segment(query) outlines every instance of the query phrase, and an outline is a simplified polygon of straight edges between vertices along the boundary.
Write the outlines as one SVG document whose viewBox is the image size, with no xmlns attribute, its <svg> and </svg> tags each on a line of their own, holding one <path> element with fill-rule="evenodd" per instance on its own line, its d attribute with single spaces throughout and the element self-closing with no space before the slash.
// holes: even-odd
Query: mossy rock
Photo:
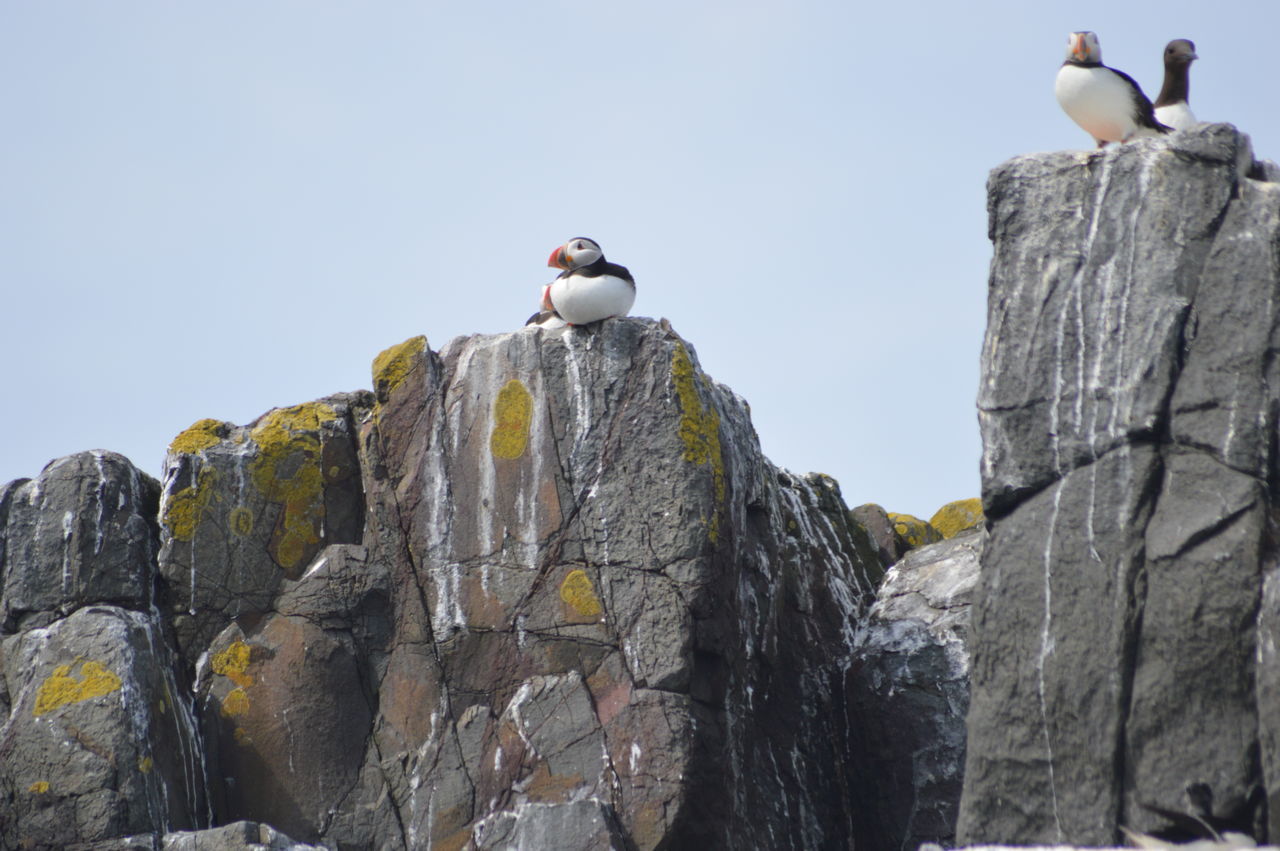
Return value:
<svg viewBox="0 0 1280 851">
<path fill-rule="evenodd" d="M 901 550 L 907 550 L 944 540 L 942 534 L 928 522 L 911 515 L 889 512 L 887 516 L 893 525 L 895 533 L 901 543 Z"/>
<path fill-rule="evenodd" d="M 944 539 L 949 539 L 964 531 L 980 527 L 985 521 L 981 500 L 977 497 L 950 502 L 939 509 L 930 519 L 929 524 L 941 534 Z"/>
</svg>

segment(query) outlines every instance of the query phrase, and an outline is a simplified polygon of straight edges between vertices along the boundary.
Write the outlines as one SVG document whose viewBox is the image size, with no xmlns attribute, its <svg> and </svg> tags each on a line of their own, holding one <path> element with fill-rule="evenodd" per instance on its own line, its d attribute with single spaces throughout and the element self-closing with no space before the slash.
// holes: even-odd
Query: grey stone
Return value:
<svg viewBox="0 0 1280 851">
<path fill-rule="evenodd" d="M 586 327 L 459 338 L 435 353 L 416 337 L 375 360 L 374 393 L 345 394 L 270 412 L 247 426 L 202 419 L 173 440 L 160 490 L 156 598 L 144 597 L 140 612 L 80 608 L 60 597 L 44 611 L 12 608 L 23 632 L 2 643 L 7 791 L 0 843 L 137 843 L 146 834 L 173 847 L 273 847 L 293 841 L 354 848 L 575 847 L 846 847 L 856 840 L 858 800 L 848 768 L 860 744 L 848 692 L 858 631 L 883 570 L 866 529 L 851 519 L 834 479 L 779 471 L 761 453 L 745 401 L 701 372 L 696 354 L 665 322 L 625 317 Z M 128 648 L 147 636 L 156 652 L 121 681 L 119 693 L 150 695 L 161 682 L 179 699 L 194 679 L 195 723 L 159 755 L 146 783 L 109 770 L 113 761 L 82 742 L 68 751 L 79 761 L 45 792 L 24 792 L 58 761 L 56 727 L 31 714 L 35 679 L 61 663 L 82 683 L 89 660 L 119 668 L 88 636 L 82 661 L 50 637 L 79 634 L 88 618 L 102 638 L 129 628 Z M 65 710 L 122 766 L 159 736 L 107 739 L 78 715 L 110 708 L 102 729 L 119 733 L 115 699 L 97 696 Z M 20 481 L 0 491 L 6 561 L 34 537 L 12 518 L 35 484 Z M 63 557 L 56 547 L 36 556 L 38 574 Z M 93 517 L 95 503 L 80 501 L 71 522 Z M 141 794 L 162 788 L 169 794 L 163 807 Z M 152 524 L 143 543 L 157 553 Z"/>
<path fill-rule="evenodd" d="M 183 656 L 190 665 L 214 637 L 235 618 L 268 612 L 284 581 L 298 579 L 319 551 L 328 544 L 361 543 L 364 505 L 354 432 L 355 420 L 372 400 L 370 394 L 341 394 L 313 402 L 273 410 L 244 427 L 202 419 L 174 439 L 166 459 L 160 508 L 161 540 L 159 563 L 162 580 L 160 607 L 170 614 Z"/>
<path fill-rule="evenodd" d="M 561 804 L 525 804 L 512 811 L 495 814 L 476 827 L 476 848 L 509 851 L 538 851 L 554 847 L 566 851 L 623 851 L 627 846 L 624 838 L 618 831 L 607 805 L 597 798 Z"/>
<path fill-rule="evenodd" d="M 161 832 L 198 825 L 209 817 L 204 799 L 203 759 L 191 709 L 174 675 L 175 658 L 164 640 L 161 625 L 151 616 L 116 607 L 89 606 L 45 628 L 23 631 L 0 642 L 4 675 L 13 705 L 0 734 L 0 787 L 9 793 L 0 798 L 0 823 L 6 843 L 60 846 L 147 831 Z"/>
<path fill-rule="evenodd" d="M 971 705 L 958 842 L 1114 844 L 1122 826 L 1149 832 L 1170 826 L 1148 806 L 1179 812 L 1187 788 L 1205 783 L 1213 793 L 1215 816 L 1238 810 L 1255 836 L 1264 836 L 1256 800 L 1268 766 L 1276 764 L 1276 704 L 1262 700 L 1279 680 L 1265 640 L 1276 620 L 1262 586 L 1275 549 L 1270 519 L 1277 486 L 1275 445 L 1280 329 L 1280 185 L 1252 179 L 1268 172 L 1254 163 L 1247 137 L 1228 125 L 1202 125 L 1199 129 L 1090 152 L 1019 157 L 994 170 L 988 187 L 994 257 L 978 410 L 984 441 L 982 498 L 991 525 L 973 610 Z"/>
<path fill-rule="evenodd" d="M 978 577 L 978 559 L 984 536 L 976 530 L 912 550 L 886 574 L 860 639 L 850 694 L 864 744 L 855 780 L 863 789 L 862 846 L 877 848 L 913 848 L 928 841 L 954 846 L 956 820 L 963 777 L 965 726 L 969 700 L 967 634 L 972 593 Z"/>
<path fill-rule="evenodd" d="M 91 603 L 109 603 L 145 611 L 154 597 L 156 546 L 155 519 L 159 485 L 116 452 L 94 451 L 75 454 L 51 462 L 36 479 L 11 482 L 0 493 L 0 576 L 3 580 L 3 631 L 47 625 L 55 617 Z"/>
</svg>

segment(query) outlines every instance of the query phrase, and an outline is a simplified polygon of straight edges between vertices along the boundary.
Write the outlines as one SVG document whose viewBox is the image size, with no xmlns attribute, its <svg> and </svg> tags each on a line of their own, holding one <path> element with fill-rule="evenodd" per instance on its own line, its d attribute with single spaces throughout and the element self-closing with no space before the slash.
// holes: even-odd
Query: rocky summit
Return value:
<svg viewBox="0 0 1280 851">
<path fill-rule="evenodd" d="M 461 338 L 434 352 L 420 336 L 387 350 L 374 362 L 373 389 L 273 410 L 246 426 L 203 419 L 173 439 L 160 483 L 110 452 L 77 454 L 0 490 L 0 561 L 4 576 L 0 753 L 0 846 L 130 848 L 149 834 L 176 848 L 202 837 L 200 847 L 466 848 L 847 847 L 880 829 L 855 802 L 875 787 L 854 771 L 861 740 L 851 694 L 859 685 L 859 632 L 884 569 L 866 530 L 853 520 L 831 478 L 787 474 L 763 458 L 743 400 L 702 373 L 695 352 L 665 322 L 619 318 L 591 327 Z"/>
<path fill-rule="evenodd" d="M 968 750 L 958 828 L 960 841 L 971 843 L 1112 845 L 1124 841 L 1120 829 L 1194 839 L 1197 821 L 1263 839 L 1280 835 L 1280 661 L 1275 650 L 1280 608 L 1276 571 L 1277 417 L 1280 407 L 1280 190 L 1275 165 L 1255 162 L 1247 136 L 1221 124 L 1087 153 L 1064 152 L 1015 158 L 993 171 L 989 184 L 990 233 L 995 246 L 978 407 L 983 439 L 983 497 L 990 529 L 974 599 Z"/>
<path fill-rule="evenodd" d="M 371 389 L 275 409 L 245 425 L 201 419 L 174 439 L 158 482 L 113 452 L 80 452 L 0 491 L 0 849 L 687 849 L 910 849 L 926 844 L 1113 846 L 1129 838 L 1239 846 L 1280 836 L 1280 589 L 1276 501 L 1280 487 L 1280 168 L 1255 160 L 1246 137 L 1227 124 L 1092 151 L 1021 156 L 995 169 L 988 186 L 993 259 L 978 411 L 984 443 L 981 504 L 961 499 L 927 521 L 867 504 L 850 512 L 832 478 L 781 471 L 762 456 L 745 401 L 701 372 L 696 352 L 662 320 L 613 318 L 593 326 L 458 338 L 436 351 L 421 336 L 391 347 L 374 360 Z"/>
</svg>

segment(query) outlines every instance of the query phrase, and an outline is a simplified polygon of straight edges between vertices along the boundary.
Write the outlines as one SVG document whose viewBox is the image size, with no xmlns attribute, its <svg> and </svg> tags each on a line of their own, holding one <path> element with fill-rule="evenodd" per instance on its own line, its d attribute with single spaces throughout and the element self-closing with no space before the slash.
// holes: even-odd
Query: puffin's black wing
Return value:
<svg viewBox="0 0 1280 851">
<path fill-rule="evenodd" d="M 1134 119 L 1139 126 L 1162 133 L 1168 133 L 1173 132 L 1173 128 L 1167 126 L 1158 121 L 1155 116 L 1153 104 L 1142 91 L 1138 83 L 1129 75 L 1116 69 L 1107 67 L 1108 69 L 1118 76 L 1130 86 L 1134 107 Z"/>
<path fill-rule="evenodd" d="M 634 278 L 626 267 L 607 261 L 602 257 L 594 262 L 575 271 L 574 274 L 585 277 L 597 277 L 607 275 L 619 278 L 628 282 L 634 286 Z"/>
</svg>

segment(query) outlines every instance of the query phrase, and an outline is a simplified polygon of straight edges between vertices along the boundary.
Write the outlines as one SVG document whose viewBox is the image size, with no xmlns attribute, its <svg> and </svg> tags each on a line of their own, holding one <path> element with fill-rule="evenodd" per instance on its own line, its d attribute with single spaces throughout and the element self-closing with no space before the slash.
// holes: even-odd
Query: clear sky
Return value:
<svg viewBox="0 0 1280 851">
<path fill-rule="evenodd" d="M 550 251 L 570 236 L 589 235 L 638 279 L 635 314 L 666 318 L 697 348 L 704 370 L 748 399 L 765 452 L 780 466 L 835 475 L 850 505 L 870 501 L 927 517 L 942 503 L 979 493 L 975 403 L 990 246 L 986 238 L 985 179 L 994 165 L 1022 153 L 1093 145 L 1059 110 L 1051 90 L 1070 30 L 1096 30 L 1106 63 L 1131 73 L 1154 98 L 1168 39 L 1195 40 L 1191 103 L 1201 120 L 1228 120 L 1251 134 L 1259 156 L 1280 160 L 1280 99 L 1275 58 L 1280 6 L 1275 0 L 853 3 L 816 0 L 705 2 L 330 2 L 322 0 L 221 0 L 209 3 L 0 0 L 0 341 L 3 345 L 0 481 L 36 474 L 49 459 L 84 449 L 115 449 L 158 476 L 169 439 L 200 417 L 246 423 L 271 408 L 370 386 L 369 363 L 381 349 L 423 332 L 436 349 L 455 336 L 517 329 L 534 309 Z"/>
</svg>

